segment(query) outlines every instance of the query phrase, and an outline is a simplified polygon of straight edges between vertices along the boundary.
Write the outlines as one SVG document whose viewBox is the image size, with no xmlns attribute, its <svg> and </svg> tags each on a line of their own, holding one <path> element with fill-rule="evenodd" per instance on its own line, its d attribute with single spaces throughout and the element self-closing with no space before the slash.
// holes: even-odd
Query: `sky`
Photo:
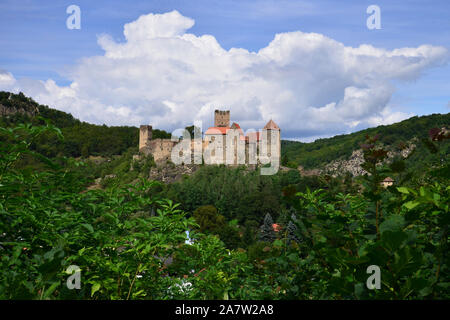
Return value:
<svg viewBox="0 0 450 320">
<path fill-rule="evenodd" d="M 113 125 L 130 125 L 151 124 L 155 127 L 169 131 L 202 121 L 204 132 L 212 123 L 214 109 L 230 109 L 232 120 L 238 122 L 244 130 L 260 128 L 271 118 L 281 127 L 283 139 L 311 141 L 317 138 L 352 132 L 369 127 L 396 122 L 417 115 L 450 112 L 450 1 L 363 1 L 220 0 L 86 1 L 40 1 L 0 0 L 0 90 L 23 92 L 40 103 L 71 113 L 77 118 L 91 123 Z M 66 22 L 70 15 L 65 10 L 71 5 L 77 5 L 81 11 L 81 29 L 67 29 Z M 371 4 L 380 7 L 381 29 L 368 29 L 366 21 L 372 15 L 366 11 Z"/>
</svg>

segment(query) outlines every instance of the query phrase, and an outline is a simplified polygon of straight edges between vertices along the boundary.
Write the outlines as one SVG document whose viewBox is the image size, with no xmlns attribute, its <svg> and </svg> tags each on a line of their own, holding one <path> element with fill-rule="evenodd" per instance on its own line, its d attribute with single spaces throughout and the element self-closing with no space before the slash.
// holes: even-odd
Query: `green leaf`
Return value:
<svg viewBox="0 0 450 320">
<path fill-rule="evenodd" d="M 85 223 L 81 225 L 86 228 L 88 231 L 93 233 L 94 231 L 94 230 L 91 224 Z"/>
<path fill-rule="evenodd" d="M 425 197 L 426 191 L 424 187 L 422 185 L 419 190 L 419 193 L 421 197 Z"/>
<path fill-rule="evenodd" d="M 282 247 L 284 243 L 283 242 L 282 240 L 278 239 L 274 241 L 273 244 L 274 247 Z"/>
<path fill-rule="evenodd" d="M 402 229 L 405 224 L 405 219 L 402 215 L 398 215 L 396 214 L 388 217 L 385 221 L 380 224 L 380 232 L 382 233 L 386 231 L 398 231 Z"/>
<path fill-rule="evenodd" d="M 409 194 L 410 193 L 408 189 L 409 188 L 403 187 L 397 187 L 397 190 L 401 193 L 405 194 Z"/>
<path fill-rule="evenodd" d="M 56 289 L 60 284 L 59 280 L 58 282 L 54 282 L 44 293 L 43 298 L 45 299 L 49 297 Z"/>
<path fill-rule="evenodd" d="M 91 291 L 91 297 L 99 290 L 101 286 L 100 283 L 96 283 L 92 286 Z"/>
<path fill-rule="evenodd" d="M 392 231 L 388 230 L 383 233 L 381 238 L 385 246 L 392 252 L 398 250 L 402 245 L 408 238 L 408 236 L 405 232 L 401 231 Z"/>
<path fill-rule="evenodd" d="M 420 202 L 416 200 L 412 200 L 414 201 L 409 201 L 403 204 L 403 206 L 407 208 L 409 210 L 411 210 L 420 204 Z"/>
</svg>

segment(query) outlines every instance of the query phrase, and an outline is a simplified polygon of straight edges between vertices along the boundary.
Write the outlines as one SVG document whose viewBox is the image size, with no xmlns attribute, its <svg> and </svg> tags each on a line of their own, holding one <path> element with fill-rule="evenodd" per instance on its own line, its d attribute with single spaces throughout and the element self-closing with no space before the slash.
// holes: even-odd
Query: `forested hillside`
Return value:
<svg viewBox="0 0 450 320">
<path fill-rule="evenodd" d="M 0 105 L 3 111 L 3 115 L 0 119 L 0 126 L 7 127 L 13 126 L 19 123 L 29 122 L 41 125 L 45 123 L 45 119 L 55 126 L 60 128 L 64 137 L 64 141 L 59 141 L 53 136 L 43 133 L 32 147 L 49 157 L 61 156 L 74 157 L 86 157 L 90 155 L 99 156 L 105 156 L 118 155 L 122 154 L 130 148 L 137 150 L 139 135 L 139 129 L 131 126 L 113 126 L 109 127 L 105 125 L 100 126 L 79 121 L 70 114 L 41 105 L 21 93 L 17 94 L 13 94 L 8 92 L 0 92 Z M 152 135 L 156 138 L 170 138 L 170 134 L 162 130 L 155 129 Z"/>
<path fill-rule="evenodd" d="M 293 167 L 300 165 L 307 169 L 321 167 L 336 159 L 349 157 L 353 151 L 360 148 L 360 144 L 365 140 L 366 135 L 372 136 L 379 135 L 379 141 L 393 149 L 400 149 L 406 143 L 417 137 L 416 144 L 421 143 L 422 139 L 427 138 L 428 132 L 431 128 L 450 127 L 450 113 L 446 114 L 435 114 L 418 117 L 416 116 L 395 124 L 372 128 L 349 134 L 335 136 L 331 138 L 319 139 L 311 143 L 305 143 L 282 140 L 282 160 L 284 165 L 289 165 Z M 424 162 L 424 154 L 415 156 L 411 159 L 416 162 Z"/>
</svg>

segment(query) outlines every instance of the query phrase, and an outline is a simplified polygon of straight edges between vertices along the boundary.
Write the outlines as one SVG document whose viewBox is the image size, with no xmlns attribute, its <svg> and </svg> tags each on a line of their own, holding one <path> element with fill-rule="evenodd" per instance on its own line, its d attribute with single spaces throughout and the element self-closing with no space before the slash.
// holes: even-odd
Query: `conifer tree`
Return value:
<svg viewBox="0 0 450 320">
<path fill-rule="evenodd" d="M 291 243 L 291 241 L 299 242 L 299 240 L 296 234 L 297 228 L 297 226 L 291 221 L 290 220 L 287 226 L 287 230 L 286 228 L 288 242 Z"/>
<path fill-rule="evenodd" d="M 264 223 L 263 224 L 260 228 L 260 240 L 263 241 L 270 242 L 274 241 L 276 237 L 273 228 L 273 220 L 270 214 L 268 213 L 267 213 L 264 219 Z"/>
</svg>

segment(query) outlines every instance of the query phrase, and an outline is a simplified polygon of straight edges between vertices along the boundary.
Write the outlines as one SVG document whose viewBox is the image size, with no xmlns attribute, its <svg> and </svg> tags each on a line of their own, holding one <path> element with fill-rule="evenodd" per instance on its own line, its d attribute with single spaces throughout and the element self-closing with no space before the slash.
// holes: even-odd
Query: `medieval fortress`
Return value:
<svg viewBox="0 0 450 320">
<path fill-rule="evenodd" d="M 195 124 L 194 137 L 185 129 L 173 131 L 182 133 L 178 137 L 172 133 L 172 139 L 152 139 L 152 125 L 140 125 L 139 149 L 140 153 L 147 155 L 151 154 L 157 163 L 171 161 L 176 164 L 223 164 L 232 166 L 241 165 L 264 166 L 261 170 L 261 174 L 273 174 L 277 172 L 280 164 L 281 142 L 281 132 L 277 124 L 271 119 L 262 130 L 249 132 L 245 135 L 239 124 L 233 122 L 230 127 L 230 111 L 215 110 L 214 117 L 214 127 L 209 128 L 202 134 L 200 125 Z"/>
</svg>

